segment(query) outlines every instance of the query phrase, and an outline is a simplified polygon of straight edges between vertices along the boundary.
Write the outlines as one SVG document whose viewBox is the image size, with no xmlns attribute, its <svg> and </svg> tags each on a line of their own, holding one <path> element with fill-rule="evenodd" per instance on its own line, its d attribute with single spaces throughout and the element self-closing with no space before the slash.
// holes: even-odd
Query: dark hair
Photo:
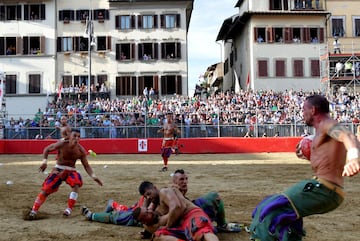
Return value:
<svg viewBox="0 0 360 241">
<path fill-rule="evenodd" d="M 143 181 L 140 185 L 138 189 L 140 194 L 143 195 L 145 194 L 146 190 L 154 187 L 153 183 L 152 183 L 148 181 Z"/>
<path fill-rule="evenodd" d="M 181 174 L 185 174 L 185 171 L 182 169 L 179 169 L 175 170 L 174 174 L 180 173 Z"/>
<path fill-rule="evenodd" d="M 141 212 L 141 208 L 139 207 L 138 207 L 134 210 L 133 210 L 132 214 L 133 218 L 137 221 L 140 221 L 138 219 Z"/>
<path fill-rule="evenodd" d="M 328 113 L 330 112 L 329 107 L 329 101 L 324 96 L 320 95 L 313 95 L 306 97 L 306 101 L 308 101 L 311 105 L 315 107 L 318 112 L 323 113 Z"/>
<path fill-rule="evenodd" d="M 75 132 L 80 133 L 80 130 L 75 128 L 73 128 L 72 127 L 71 132 Z"/>
</svg>

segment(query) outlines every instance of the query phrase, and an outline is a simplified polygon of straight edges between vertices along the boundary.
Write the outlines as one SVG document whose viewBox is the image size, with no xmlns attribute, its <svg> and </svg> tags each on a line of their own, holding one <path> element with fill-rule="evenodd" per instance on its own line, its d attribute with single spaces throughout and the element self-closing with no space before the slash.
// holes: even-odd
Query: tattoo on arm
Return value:
<svg viewBox="0 0 360 241">
<path fill-rule="evenodd" d="M 339 136 L 342 134 L 340 133 L 349 132 L 344 126 L 341 126 L 337 124 L 335 125 L 329 129 L 329 130 L 327 134 L 331 137 L 337 140 L 339 140 Z"/>
</svg>

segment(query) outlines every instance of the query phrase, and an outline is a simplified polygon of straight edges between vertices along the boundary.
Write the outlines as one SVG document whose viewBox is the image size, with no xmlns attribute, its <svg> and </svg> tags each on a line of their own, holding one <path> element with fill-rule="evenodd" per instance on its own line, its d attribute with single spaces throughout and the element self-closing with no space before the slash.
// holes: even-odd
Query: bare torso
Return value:
<svg viewBox="0 0 360 241">
<path fill-rule="evenodd" d="M 183 196 L 183 194 L 177 188 L 173 187 L 168 187 L 170 188 L 165 188 L 161 189 L 160 194 L 160 204 L 157 206 L 156 211 L 162 215 L 168 214 L 169 210 L 169 203 L 175 200 L 181 203 L 182 209 L 182 215 L 193 209 L 197 207 L 197 206 Z"/>
<path fill-rule="evenodd" d="M 163 129 L 164 134 L 164 138 L 173 138 L 177 127 L 176 126 L 173 122 L 169 122 L 171 123 L 165 123 Z"/>
<path fill-rule="evenodd" d="M 81 160 L 84 155 L 86 155 L 84 148 L 79 144 L 72 145 L 68 142 L 64 142 L 62 147 L 63 148 L 59 149 L 59 153 L 58 158 L 56 164 L 65 166 L 74 167 L 75 167 L 76 160 L 80 159 Z"/>
<path fill-rule="evenodd" d="M 343 167 L 344 167 L 346 159 L 346 150 L 343 143 L 337 141 L 329 136 L 325 133 L 319 132 L 314 138 L 311 150 L 311 165 L 314 172 L 317 177 L 325 179 L 334 183 L 342 187 L 344 183 L 344 179 L 342 176 Z"/>
</svg>

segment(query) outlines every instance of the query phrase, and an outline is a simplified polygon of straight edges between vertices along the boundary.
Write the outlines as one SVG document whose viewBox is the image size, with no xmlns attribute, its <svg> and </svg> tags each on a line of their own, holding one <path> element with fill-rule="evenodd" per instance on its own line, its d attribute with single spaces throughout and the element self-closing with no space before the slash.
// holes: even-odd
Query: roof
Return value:
<svg viewBox="0 0 360 241">
<path fill-rule="evenodd" d="M 111 3 L 114 2 L 125 3 L 129 3 L 144 2 L 169 2 L 169 0 L 107 0 Z M 181 1 L 180 2 L 182 1 L 185 2 L 190 1 L 188 0 L 176 0 L 173 2 L 177 1 Z M 193 1 L 193 0 L 189 0 L 191 1 Z"/>
<path fill-rule="evenodd" d="M 219 31 L 216 41 L 222 40 L 226 40 L 231 39 L 238 35 L 242 30 L 242 29 L 246 22 L 248 22 L 251 17 L 255 15 L 278 15 L 276 16 L 283 15 L 312 15 L 310 16 L 319 15 L 329 15 L 330 13 L 331 12 L 323 11 L 290 11 L 292 12 L 286 11 L 245 11 L 241 16 L 238 14 L 232 16 L 232 17 L 225 19 Z"/>
</svg>

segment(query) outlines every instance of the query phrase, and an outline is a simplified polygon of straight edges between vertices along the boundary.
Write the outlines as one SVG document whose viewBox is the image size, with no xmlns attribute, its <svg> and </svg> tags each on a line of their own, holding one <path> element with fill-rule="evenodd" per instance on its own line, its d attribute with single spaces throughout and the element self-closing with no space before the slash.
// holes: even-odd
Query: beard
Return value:
<svg viewBox="0 0 360 241">
<path fill-rule="evenodd" d="M 315 119 L 311 118 L 307 120 L 305 120 L 306 125 L 311 126 L 313 126 L 313 122 L 314 120 Z"/>
</svg>

